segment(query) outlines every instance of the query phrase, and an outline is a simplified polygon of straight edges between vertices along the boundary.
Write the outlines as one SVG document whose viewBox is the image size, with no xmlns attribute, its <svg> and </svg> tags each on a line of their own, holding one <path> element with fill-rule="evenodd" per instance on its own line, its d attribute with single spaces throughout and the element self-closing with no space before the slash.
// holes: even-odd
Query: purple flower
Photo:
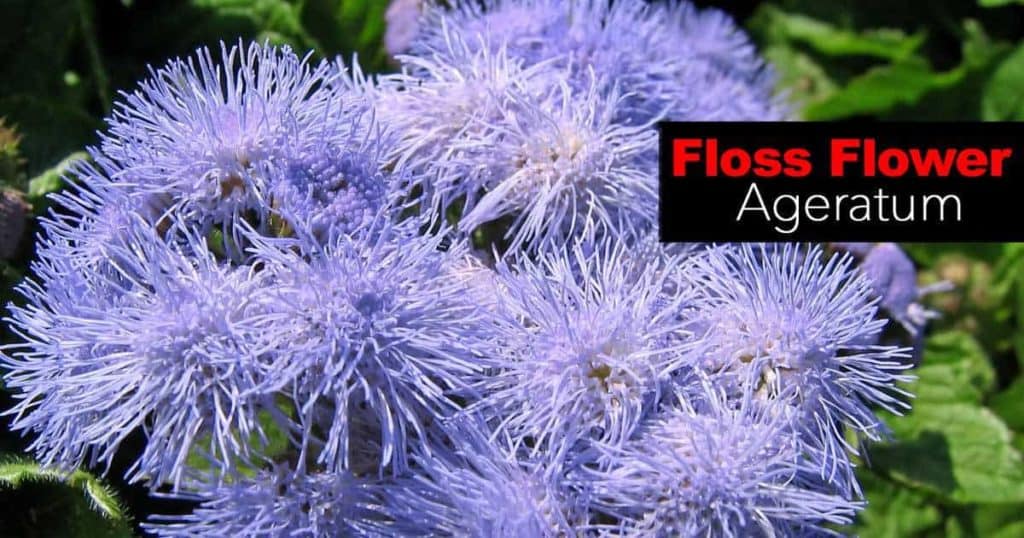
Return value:
<svg viewBox="0 0 1024 538">
<path fill-rule="evenodd" d="M 929 320 L 940 316 L 937 312 L 929 310 L 919 303 L 920 298 L 930 293 L 950 290 L 953 286 L 947 282 L 940 282 L 930 286 L 919 287 L 917 283 L 917 273 L 913 262 L 899 246 L 893 243 L 879 243 L 872 246 L 864 255 L 859 267 L 873 284 L 874 292 L 880 299 L 880 306 L 912 335 L 916 335 L 922 330 Z"/>
<path fill-rule="evenodd" d="M 391 139 L 374 124 L 367 127 L 362 126 L 363 117 L 356 117 L 346 137 L 317 140 L 293 158 L 268 166 L 266 173 L 270 203 L 273 213 L 283 221 L 274 231 L 279 235 L 288 235 L 297 227 L 307 229 L 318 242 L 324 242 L 339 234 L 351 234 L 360 229 L 368 227 L 384 208 L 398 205 L 397 195 L 409 179 L 400 169 L 384 170 L 386 160 L 383 154 Z"/>
<path fill-rule="evenodd" d="M 165 244 L 145 221 L 125 215 L 118 242 L 104 246 L 108 265 L 102 272 L 79 266 L 80 257 L 65 254 L 75 248 L 51 238 L 33 267 L 36 278 L 18 287 L 29 304 L 11 309 L 9 324 L 24 340 L 5 349 L 2 360 L 10 370 L 4 381 L 20 401 L 9 413 L 14 414 L 13 429 L 35 433 L 31 448 L 44 463 L 72 467 L 85 463 L 109 463 L 125 439 L 138 429 L 144 432 L 147 444 L 130 471 L 132 480 L 148 480 L 155 485 L 170 480 L 177 486 L 185 475 L 185 460 L 195 451 L 207 454 L 220 464 L 219 474 L 232 473 L 235 460 L 245 460 L 265 436 L 256 416 L 269 403 L 274 391 L 289 380 L 286 357 L 278 352 L 287 341 L 288 322 L 270 288 L 269 274 L 252 266 L 230 267 L 218 264 L 200 239 L 178 246 Z"/>
<path fill-rule="evenodd" d="M 505 218 L 513 220 L 506 235 L 510 250 L 538 250 L 560 246 L 570 237 L 604 232 L 637 238 L 653 226 L 656 208 L 655 133 L 648 125 L 637 127 L 615 123 L 613 117 L 621 101 L 617 95 L 602 96 L 593 80 L 589 92 L 577 94 L 543 64 L 524 71 L 499 53 L 483 52 L 464 59 L 471 62 L 448 65 L 429 61 L 420 62 L 425 77 L 420 85 L 405 77 L 390 81 L 404 89 L 384 93 L 377 99 L 381 109 L 391 110 L 384 121 L 402 136 L 404 150 L 398 158 L 426 180 L 422 187 L 442 209 L 458 202 L 464 212 L 459 228 L 466 233 L 484 224 Z"/>
<path fill-rule="evenodd" d="M 264 240 L 254 250 L 265 274 L 272 275 L 282 307 L 293 328 L 286 339 L 291 364 L 302 372 L 291 395 L 297 409 L 302 454 L 315 450 L 316 461 L 333 469 L 351 469 L 350 447 L 365 440 L 353 437 L 351 413 L 366 412 L 379 434 L 381 468 L 390 464 L 396 472 L 404 469 L 410 445 L 424 438 L 431 422 L 459 408 L 450 393 L 466 390 L 468 376 L 481 371 L 476 345 L 481 311 L 455 275 L 464 265 L 468 250 L 463 242 L 444 244 L 444 235 L 419 235 L 416 227 L 392 225 L 380 215 L 368 227 L 353 235 L 341 235 L 323 246 L 303 239 L 302 230 L 296 239 Z"/>
<path fill-rule="evenodd" d="M 503 49 L 527 65 L 550 62 L 565 70 L 574 89 L 586 91 L 591 71 L 597 76 L 602 92 L 629 91 L 616 119 L 642 125 L 666 116 L 680 120 L 781 120 L 787 113 L 773 94 L 774 76 L 763 65 L 745 34 L 724 14 L 715 10 L 698 11 L 688 2 L 672 2 L 667 5 L 652 5 L 640 2 L 611 2 L 584 0 L 542 0 L 512 1 L 492 0 L 482 4 L 464 3 L 451 10 L 436 6 L 427 10 L 423 27 L 411 49 L 419 56 L 443 55 L 451 34 L 461 35 L 468 44 L 493 51 Z"/>
<path fill-rule="evenodd" d="M 870 281 L 851 268 L 851 257 L 833 257 L 823 262 L 820 248 L 803 249 L 794 245 L 754 246 L 747 244 L 734 247 L 718 247 L 701 258 L 696 270 L 686 276 L 695 280 L 705 298 L 697 321 L 707 328 L 701 337 L 704 372 L 717 375 L 740 394 L 752 392 L 757 400 L 790 417 L 794 427 L 805 431 L 802 437 L 810 457 L 821 465 L 822 477 L 856 486 L 846 453 L 857 450 L 846 441 L 845 428 L 870 439 L 880 439 L 886 429 L 871 407 L 875 405 L 896 413 L 907 407 L 904 391 L 896 384 L 911 379 L 902 372 L 906 370 L 906 349 L 874 344 L 886 321 L 874 318 L 877 310 Z"/>
<path fill-rule="evenodd" d="M 587 524 L 587 498 L 567 483 L 561 465 L 524 457 L 517 448 L 515 442 L 506 435 L 491 432 L 484 422 L 475 417 L 461 417 L 446 425 L 445 431 L 454 449 L 437 454 L 421 455 L 416 461 L 420 475 L 413 488 L 397 488 L 392 504 L 406 507 L 419 526 L 418 532 L 449 536 L 495 536 L 524 538 L 573 534 Z"/>
<path fill-rule="evenodd" d="M 481 163 L 492 171 L 494 182 L 483 186 L 487 191 L 473 206 L 468 206 L 459 227 L 465 231 L 505 216 L 514 218 L 506 234 L 510 250 L 558 248 L 570 237 L 585 237 L 606 233 L 636 240 L 653 227 L 656 208 L 656 187 L 652 151 L 655 135 L 652 130 L 615 124 L 612 117 L 618 102 L 616 98 L 603 98 L 596 91 L 575 96 L 564 86 L 551 99 L 541 104 L 522 100 L 514 113 L 506 116 L 500 128 L 502 136 Z"/>
<path fill-rule="evenodd" d="M 477 198 L 481 189 L 496 180 L 489 168 L 492 142 L 501 136 L 503 122 L 507 116 L 517 113 L 518 104 L 509 101 L 518 95 L 521 102 L 549 91 L 551 78 L 561 76 L 544 65 L 524 68 L 519 61 L 508 57 L 505 51 L 477 51 L 456 34 L 447 43 L 446 54 L 427 57 L 402 57 L 408 71 L 382 77 L 379 84 L 371 93 L 382 123 L 394 132 L 399 141 L 391 157 L 408 168 L 420 171 L 424 180 L 419 186 L 426 190 L 426 196 L 447 207 L 461 197 L 468 197 L 470 205 Z"/>
<path fill-rule="evenodd" d="M 266 212 L 266 201 L 261 197 L 266 181 L 259 173 L 260 165 L 288 158 L 308 140 L 326 138 L 334 126 L 332 104 L 335 98 L 328 83 L 338 75 L 325 61 L 314 67 L 288 50 L 253 44 L 246 48 L 222 46 L 223 62 L 214 60 L 209 50 L 200 48 L 195 59 L 171 61 L 167 66 L 151 71 L 151 78 L 117 104 L 107 133 L 102 135 L 101 152 L 121 169 L 113 178 L 138 197 L 160 198 L 182 218 L 199 222 L 230 222 L 248 209 Z"/>
<path fill-rule="evenodd" d="M 485 355 L 490 368 L 475 388 L 485 396 L 481 404 L 484 413 L 520 446 L 529 446 L 532 454 L 555 454 L 583 439 L 617 444 L 629 439 L 645 415 L 656 405 L 671 373 L 687 364 L 692 338 L 679 314 L 687 305 L 690 289 L 666 293 L 667 274 L 636 263 L 624 245 L 605 240 L 594 245 L 577 244 L 563 253 L 546 256 L 537 262 L 522 260 L 517 266 L 501 262 L 497 269 L 498 286 L 502 291 L 493 316 L 493 350 Z"/>
<path fill-rule="evenodd" d="M 361 477 L 348 472 L 307 473 L 277 466 L 273 470 L 260 472 L 237 482 L 206 489 L 195 495 L 184 498 L 202 502 L 192 514 L 178 516 L 159 516 L 143 527 L 159 536 L 172 537 L 224 536 L 249 536 L 258 537 L 301 536 L 322 537 L 343 535 L 380 536 L 412 533 L 414 529 L 398 529 L 381 507 L 386 500 L 388 488 L 397 486 L 377 479 Z"/>
<path fill-rule="evenodd" d="M 634 439 L 622 447 L 606 447 L 610 464 L 607 469 L 592 469 L 583 473 L 592 483 L 594 508 L 617 522 L 604 525 L 607 530 L 626 536 L 796 536 L 811 532 L 825 533 L 824 524 L 849 524 L 857 505 L 835 495 L 820 491 L 808 477 L 814 477 L 816 469 L 801 457 L 799 441 L 783 421 L 758 411 L 748 402 L 738 407 L 726 406 L 722 395 L 710 394 L 710 404 L 699 410 L 680 401 L 681 408 L 668 409 L 648 422 Z"/>
<path fill-rule="evenodd" d="M 396 55 L 406 52 L 419 31 L 419 20 L 421 15 L 423 0 L 392 0 L 385 14 L 387 28 L 384 38 L 384 45 L 389 54 Z"/>
</svg>

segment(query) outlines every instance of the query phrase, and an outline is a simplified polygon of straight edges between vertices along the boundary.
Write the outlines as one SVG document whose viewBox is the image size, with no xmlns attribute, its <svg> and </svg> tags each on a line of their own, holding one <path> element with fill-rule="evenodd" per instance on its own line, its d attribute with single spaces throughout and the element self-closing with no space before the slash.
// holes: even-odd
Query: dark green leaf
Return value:
<svg viewBox="0 0 1024 538">
<path fill-rule="evenodd" d="M 878 478 L 866 472 L 858 473 L 865 491 L 868 504 L 864 511 L 859 515 L 856 527 L 857 535 L 879 538 L 901 538 L 914 535 L 922 531 L 940 526 L 944 517 L 938 508 L 932 504 L 926 496 L 918 492 Z"/>
</svg>

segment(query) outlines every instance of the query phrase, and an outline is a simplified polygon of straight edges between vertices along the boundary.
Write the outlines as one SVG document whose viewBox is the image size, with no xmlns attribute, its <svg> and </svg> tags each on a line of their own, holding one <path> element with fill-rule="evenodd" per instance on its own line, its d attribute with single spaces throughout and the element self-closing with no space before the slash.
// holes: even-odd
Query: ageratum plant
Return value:
<svg viewBox="0 0 1024 538">
<path fill-rule="evenodd" d="M 851 257 L 807 245 L 660 245 L 655 239 L 657 131 L 659 120 L 777 120 L 789 113 L 772 92 L 774 76 L 727 16 L 682 2 L 490 0 L 423 7 L 397 74 L 366 78 L 358 67 L 301 57 L 287 48 L 244 43 L 159 67 L 117 105 L 88 164 L 76 166 L 43 227 L 32 277 L 18 288 L 26 300 L 5 319 L 21 340 L 2 349 L 6 385 L 18 401 L 8 412 L 41 463 L 62 468 L 109 467 L 115 457 L 131 459 L 126 478 L 161 495 L 196 501 L 191 515 L 154 517 L 145 528 L 164 536 L 797 536 L 838 533 L 864 505 L 853 469 L 859 443 L 886 437 L 875 409 L 905 410 L 908 350 L 883 343 L 879 304 L 915 330 L 929 317 L 913 301 L 921 291 L 903 281 L 899 254 L 846 245 L 866 256 L 864 273 Z M 126 439 L 140 435 L 146 442 L 139 453 L 125 451 Z"/>
</svg>

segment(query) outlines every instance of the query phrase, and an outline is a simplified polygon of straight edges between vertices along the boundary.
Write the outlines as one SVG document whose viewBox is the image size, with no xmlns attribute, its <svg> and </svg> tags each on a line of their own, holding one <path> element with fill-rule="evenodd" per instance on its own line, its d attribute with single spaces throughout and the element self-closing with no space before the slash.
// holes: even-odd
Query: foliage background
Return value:
<svg viewBox="0 0 1024 538">
<path fill-rule="evenodd" d="M 920 268 L 922 281 L 951 280 L 958 290 L 929 299 L 945 316 L 931 326 L 911 391 L 918 395 L 911 414 L 888 419 L 896 441 L 871 447 L 860 473 L 869 504 L 859 520 L 856 532 L 865 537 L 936 536 L 1010 538 L 1024 534 L 1024 244 L 905 244 Z M 119 90 L 130 90 L 146 73 L 146 65 L 193 52 L 196 47 L 243 38 L 285 43 L 321 56 L 357 54 L 367 71 L 392 68 L 380 44 L 384 29 L 385 0 L 0 0 L 0 157 L 0 180 L 4 188 L 21 190 L 36 216 L 46 212 L 45 194 L 61 188 L 60 171 L 92 141 Z M 739 19 L 780 74 L 780 83 L 803 119 L 1024 120 L 1024 0 L 859 0 L 744 2 L 696 1 L 725 9 Z M 149 514 L 190 510 L 188 504 L 150 498 L 143 489 L 118 480 L 123 471 L 116 461 L 105 482 L 94 477 L 103 469 L 82 470 L 68 477 L 39 468 L 22 453 L 28 441 L 8 431 L 4 418 L 0 431 L 0 536 L 132 536 Z M 0 301 L 18 300 L 9 290 L 26 272 L 34 233 L 31 223 L 14 260 L 0 261 Z M 0 407 L 9 407 L 9 396 L 0 391 Z M 13 337 L 0 324 L 0 340 Z"/>
</svg>

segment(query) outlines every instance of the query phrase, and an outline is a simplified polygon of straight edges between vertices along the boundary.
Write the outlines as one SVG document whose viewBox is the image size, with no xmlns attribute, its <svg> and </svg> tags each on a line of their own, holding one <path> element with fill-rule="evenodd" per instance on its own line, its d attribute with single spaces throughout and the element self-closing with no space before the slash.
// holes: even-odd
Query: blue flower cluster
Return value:
<svg viewBox="0 0 1024 538">
<path fill-rule="evenodd" d="M 2 350 L 6 386 L 18 400 L 8 414 L 45 465 L 109 467 L 130 436 L 146 439 L 126 476 L 158 493 L 197 501 L 193 514 L 155 518 L 147 528 L 164 536 L 799 536 L 836 533 L 864 503 L 853 471 L 860 442 L 887 434 L 875 411 L 905 409 L 908 349 L 883 344 L 877 283 L 854 266 L 855 258 L 804 245 L 661 245 L 655 238 L 657 149 L 655 123 L 660 120 L 774 120 L 788 115 L 772 92 L 773 78 L 746 37 L 727 16 L 682 2 L 575 0 L 492 0 L 423 8 L 399 73 L 370 77 L 339 62 L 315 62 L 284 47 L 241 45 L 170 62 L 120 101 L 88 163 L 77 166 L 43 226 L 33 278 L 19 287 L 27 306 L 12 308 L 8 322 L 21 341 Z"/>
</svg>

